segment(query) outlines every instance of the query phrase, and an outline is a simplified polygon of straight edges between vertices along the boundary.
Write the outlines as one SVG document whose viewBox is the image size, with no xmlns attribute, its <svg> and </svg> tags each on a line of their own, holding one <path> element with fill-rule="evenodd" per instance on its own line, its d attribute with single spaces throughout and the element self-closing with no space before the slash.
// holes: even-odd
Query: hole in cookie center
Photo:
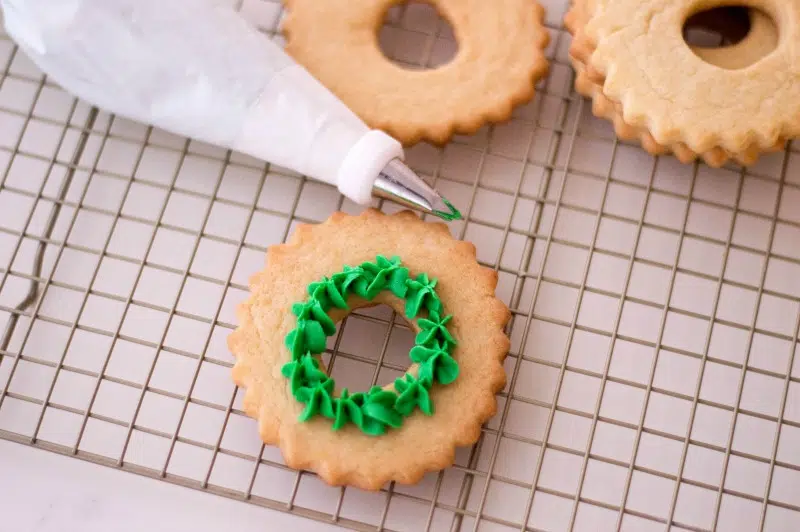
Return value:
<svg viewBox="0 0 800 532">
<path fill-rule="evenodd" d="M 778 26 L 768 14 L 760 10 L 743 6 L 728 5 L 698 12 L 687 19 L 683 27 L 683 38 L 694 54 L 707 63 L 726 69 L 737 69 L 746 67 L 765 57 L 777 47 L 778 39 Z"/>
<path fill-rule="evenodd" d="M 380 48 L 384 56 L 401 67 L 410 70 L 429 70 L 438 68 L 450 62 L 458 52 L 458 46 L 449 23 L 438 12 L 435 7 L 427 3 L 410 1 L 393 7 L 388 11 L 378 37 Z"/>
<path fill-rule="evenodd" d="M 409 352 L 414 346 L 415 333 L 411 330 L 401 314 L 394 313 L 394 322 L 390 324 L 393 314 L 392 310 L 389 306 L 381 304 L 376 306 L 358 309 L 348 315 L 346 319 L 338 324 L 338 335 L 329 338 L 329 349 L 333 356 L 327 354 L 323 357 L 330 375 L 335 379 L 337 389 L 347 388 L 352 392 L 367 392 L 374 383 L 379 386 L 385 386 L 404 374 L 412 363 L 409 357 Z"/>
<path fill-rule="evenodd" d="M 693 15 L 685 22 L 683 30 L 685 42 L 694 47 L 705 48 L 719 48 L 737 44 L 745 39 L 751 30 L 750 10 L 743 6 L 725 6 L 699 12 Z"/>
</svg>

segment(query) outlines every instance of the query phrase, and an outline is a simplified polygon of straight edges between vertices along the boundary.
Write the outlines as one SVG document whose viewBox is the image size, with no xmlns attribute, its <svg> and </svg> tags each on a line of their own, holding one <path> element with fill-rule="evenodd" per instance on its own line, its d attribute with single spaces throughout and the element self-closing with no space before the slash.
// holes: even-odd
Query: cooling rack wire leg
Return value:
<svg viewBox="0 0 800 532">
<path fill-rule="evenodd" d="M 31 278 L 28 285 L 28 291 L 22 300 L 14 307 L 15 313 L 11 313 L 0 341 L 0 362 L 3 358 L 3 353 L 7 351 L 21 314 L 35 302 L 38 296 L 40 283 L 35 279 L 40 277 L 47 245 L 46 241 L 50 239 L 64 200 L 74 177 L 76 169 L 84 151 L 89 135 L 98 115 L 98 108 L 92 107 L 82 128 L 76 149 L 72 157 L 65 177 L 56 196 L 57 200 L 54 204 L 47 219 L 42 240 L 39 240 L 33 262 Z"/>
</svg>

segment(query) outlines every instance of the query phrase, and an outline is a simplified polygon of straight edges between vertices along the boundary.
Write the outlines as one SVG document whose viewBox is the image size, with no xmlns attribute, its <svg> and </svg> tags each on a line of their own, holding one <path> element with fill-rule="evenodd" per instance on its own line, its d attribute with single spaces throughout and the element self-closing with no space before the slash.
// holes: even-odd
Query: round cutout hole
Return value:
<svg viewBox="0 0 800 532">
<path fill-rule="evenodd" d="M 430 70 L 442 67 L 451 61 L 459 50 L 450 23 L 429 3 L 409 1 L 393 7 L 388 11 L 378 37 L 379 45 L 384 56 L 401 67 L 410 70 Z"/>
<path fill-rule="evenodd" d="M 725 6 L 699 12 L 693 15 L 685 22 L 683 30 L 684 39 L 690 46 L 700 48 L 717 48 L 730 46 L 741 43 L 751 31 L 751 24 L 750 9 L 743 6 Z"/>
<path fill-rule="evenodd" d="M 385 386 L 402 376 L 412 364 L 409 355 L 410 351 L 415 345 L 415 330 L 400 312 L 393 312 L 392 308 L 385 304 L 378 304 L 373 306 L 361 307 L 348 314 L 344 326 L 341 321 L 337 324 L 338 334 L 329 338 L 332 348 L 330 352 L 322 355 L 327 371 L 336 381 L 337 389 L 347 388 L 351 392 L 366 392 L 374 385 Z"/>
<path fill-rule="evenodd" d="M 768 55 L 777 47 L 779 34 L 777 24 L 769 15 L 762 11 L 744 6 L 729 5 L 698 12 L 687 19 L 683 28 L 683 38 L 694 54 L 707 63 L 726 69 L 740 69 L 755 63 Z"/>
</svg>

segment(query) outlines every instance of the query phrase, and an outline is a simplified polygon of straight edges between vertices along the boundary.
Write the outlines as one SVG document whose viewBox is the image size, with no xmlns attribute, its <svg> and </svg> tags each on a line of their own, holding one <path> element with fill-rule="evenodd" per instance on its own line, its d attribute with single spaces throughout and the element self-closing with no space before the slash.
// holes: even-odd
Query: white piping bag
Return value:
<svg viewBox="0 0 800 532">
<path fill-rule="evenodd" d="M 0 0 L 8 33 L 39 68 L 69 92 L 106 111 L 181 135 L 241 152 L 336 186 L 340 192 L 358 204 L 367 205 L 373 197 L 382 197 L 446 219 L 459 219 L 460 213 L 403 163 L 403 149 L 399 142 L 379 130 L 370 130 L 361 120 L 268 37 L 257 31 L 228 4 L 213 0 Z"/>
</svg>

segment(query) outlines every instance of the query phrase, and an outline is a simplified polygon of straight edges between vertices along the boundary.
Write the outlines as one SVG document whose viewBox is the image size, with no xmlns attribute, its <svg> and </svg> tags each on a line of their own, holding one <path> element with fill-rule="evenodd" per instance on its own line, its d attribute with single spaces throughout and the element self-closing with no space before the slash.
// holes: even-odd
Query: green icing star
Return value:
<svg viewBox="0 0 800 532">
<path fill-rule="evenodd" d="M 296 394 L 299 389 L 310 384 L 315 385 L 328 379 L 328 375 L 320 369 L 319 362 L 309 353 L 298 359 L 285 364 L 281 369 L 282 374 L 290 380 L 292 395 Z"/>
<path fill-rule="evenodd" d="M 285 343 L 292 354 L 293 359 L 300 357 L 307 351 L 316 354 L 323 352 L 326 346 L 326 335 L 323 326 L 318 322 L 311 319 L 303 320 L 299 318 L 297 327 L 287 335 Z"/>
<path fill-rule="evenodd" d="M 440 305 L 438 297 L 435 292 L 435 288 L 437 284 L 437 279 L 429 279 L 427 274 L 421 273 L 414 280 L 409 279 L 407 283 L 408 289 L 406 300 L 405 314 L 408 319 L 412 319 L 416 317 L 423 308 L 434 306 L 435 309 Z"/>
<path fill-rule="evenodd" d="M 362 410 L 365 425 L 369 424 L 377 429 L 377 424 L 398 428 L 402 425 L 403 420 L 403 416 L 395 410 L 395 403 L 397 399 L 397 395 L 375 385 L 366 396 Z"/>
<path fill-rule="evenodd" d="M 377 294 L 388 286 L 389 290 L 396 296 L 401 298 L 405 297 L 408 290 L 406 282 L 409 277 L 409 273 L 408 269 L 401 266 L 401 260 L 397 257 L 393 257 L 389 259 L 379 255 L 374 263 L 365 262 L 360 267 L 374 277 L 367 288 L 368 299 L 373 299 Z"/>
<path fill-rule="evenodd" d="M 421 331 L 417 334 L 416 341 L 416 345 L 427 345 L 435 341 L 440 341 L 448 345 L 454 345 L 457 343 L 448 330 L 447 325 L 452 319 L 452 314 L 442 318 L 438 313 L 430 312 L 428 319 L 421 319 L 417 322 Z"/>
<path fill-rule="evenodd" d="M 335 307 L 346 310 L 348 309 L 345 296 L 334 279 L 323 278 L 320 282 L 311 283 L 308 288 L 308 292 L 312 299 L 318 301 L 323 309 L 326 311 L 331 307 Z"/>
<path fill-rule="evenodd" d="M 316 298 L 303 303 L 295 303 L 292 307 L 292 312 L 297 316 L 299 320 L 312 320 L 318 322 L 322 327 L 323 331 L 326 336 L 330 336 L 334 334 L 336 330 L 335 324 L 323 308 L 322 305 Z"/>
<path fill-rule="evenodd" d="M 369 273 L 364 270 L 360 267 L 355 267 L 345 266 L 343 272 L 332 276 L 341 287 L 342 293 L 350 292 L 355 294 L 362 298 L 366 298 L 371 278 Z"/>
<path fill-rule="evenodd" d="M 395 380 L 395 388 L 399 393 L 395 405 L 397 411 L 406 416 L 410 414 L 418 406 L 423 413 L 427 415 L 432 415 L 434 410 L 432 402 L 430 398 L 429 389 L 432 380 L 426 378 L 418 379 L 407 373 L 403 378 Z"/>
<path fill-rule="evenodd" d="M 319 414 L 331 419 L 335 416 L 333 408 L 333 404 L 331 396 L 334 388 L 334 381 L 329 378 L 324 381 L 316 383 L 312 386 L 299 388 L 295 394 L 296 399 L 301 402 L 306 404 L 304 411 L 300 414 L 299 421 L 304 422 Z"/>
<path fill-rule="evenodd" d="M 434 381 L 444 384 L 448 384 L 454 381 L 457 377 L 459 372 L 459 368 L 457 363 L 450 353 L 450 348 L 447 344 L 443 345 L 435 342 L 432 347 L 418 345 L 413 348 L 410 353 L 412 360 L 420 364 L 419 375 L 420 380 Z"/>
<path fill-rule="evenodd" d="M 338 398 L 334 399 L 334 417 L 333 430 L 339 430 L 349 422 L 351 422 L 360 427 L 363 425 L 363 416 L 361 409 L 364 399 L 364 394 L 358 393 L 351 395 L 345 387 Z"/>
</svg>

